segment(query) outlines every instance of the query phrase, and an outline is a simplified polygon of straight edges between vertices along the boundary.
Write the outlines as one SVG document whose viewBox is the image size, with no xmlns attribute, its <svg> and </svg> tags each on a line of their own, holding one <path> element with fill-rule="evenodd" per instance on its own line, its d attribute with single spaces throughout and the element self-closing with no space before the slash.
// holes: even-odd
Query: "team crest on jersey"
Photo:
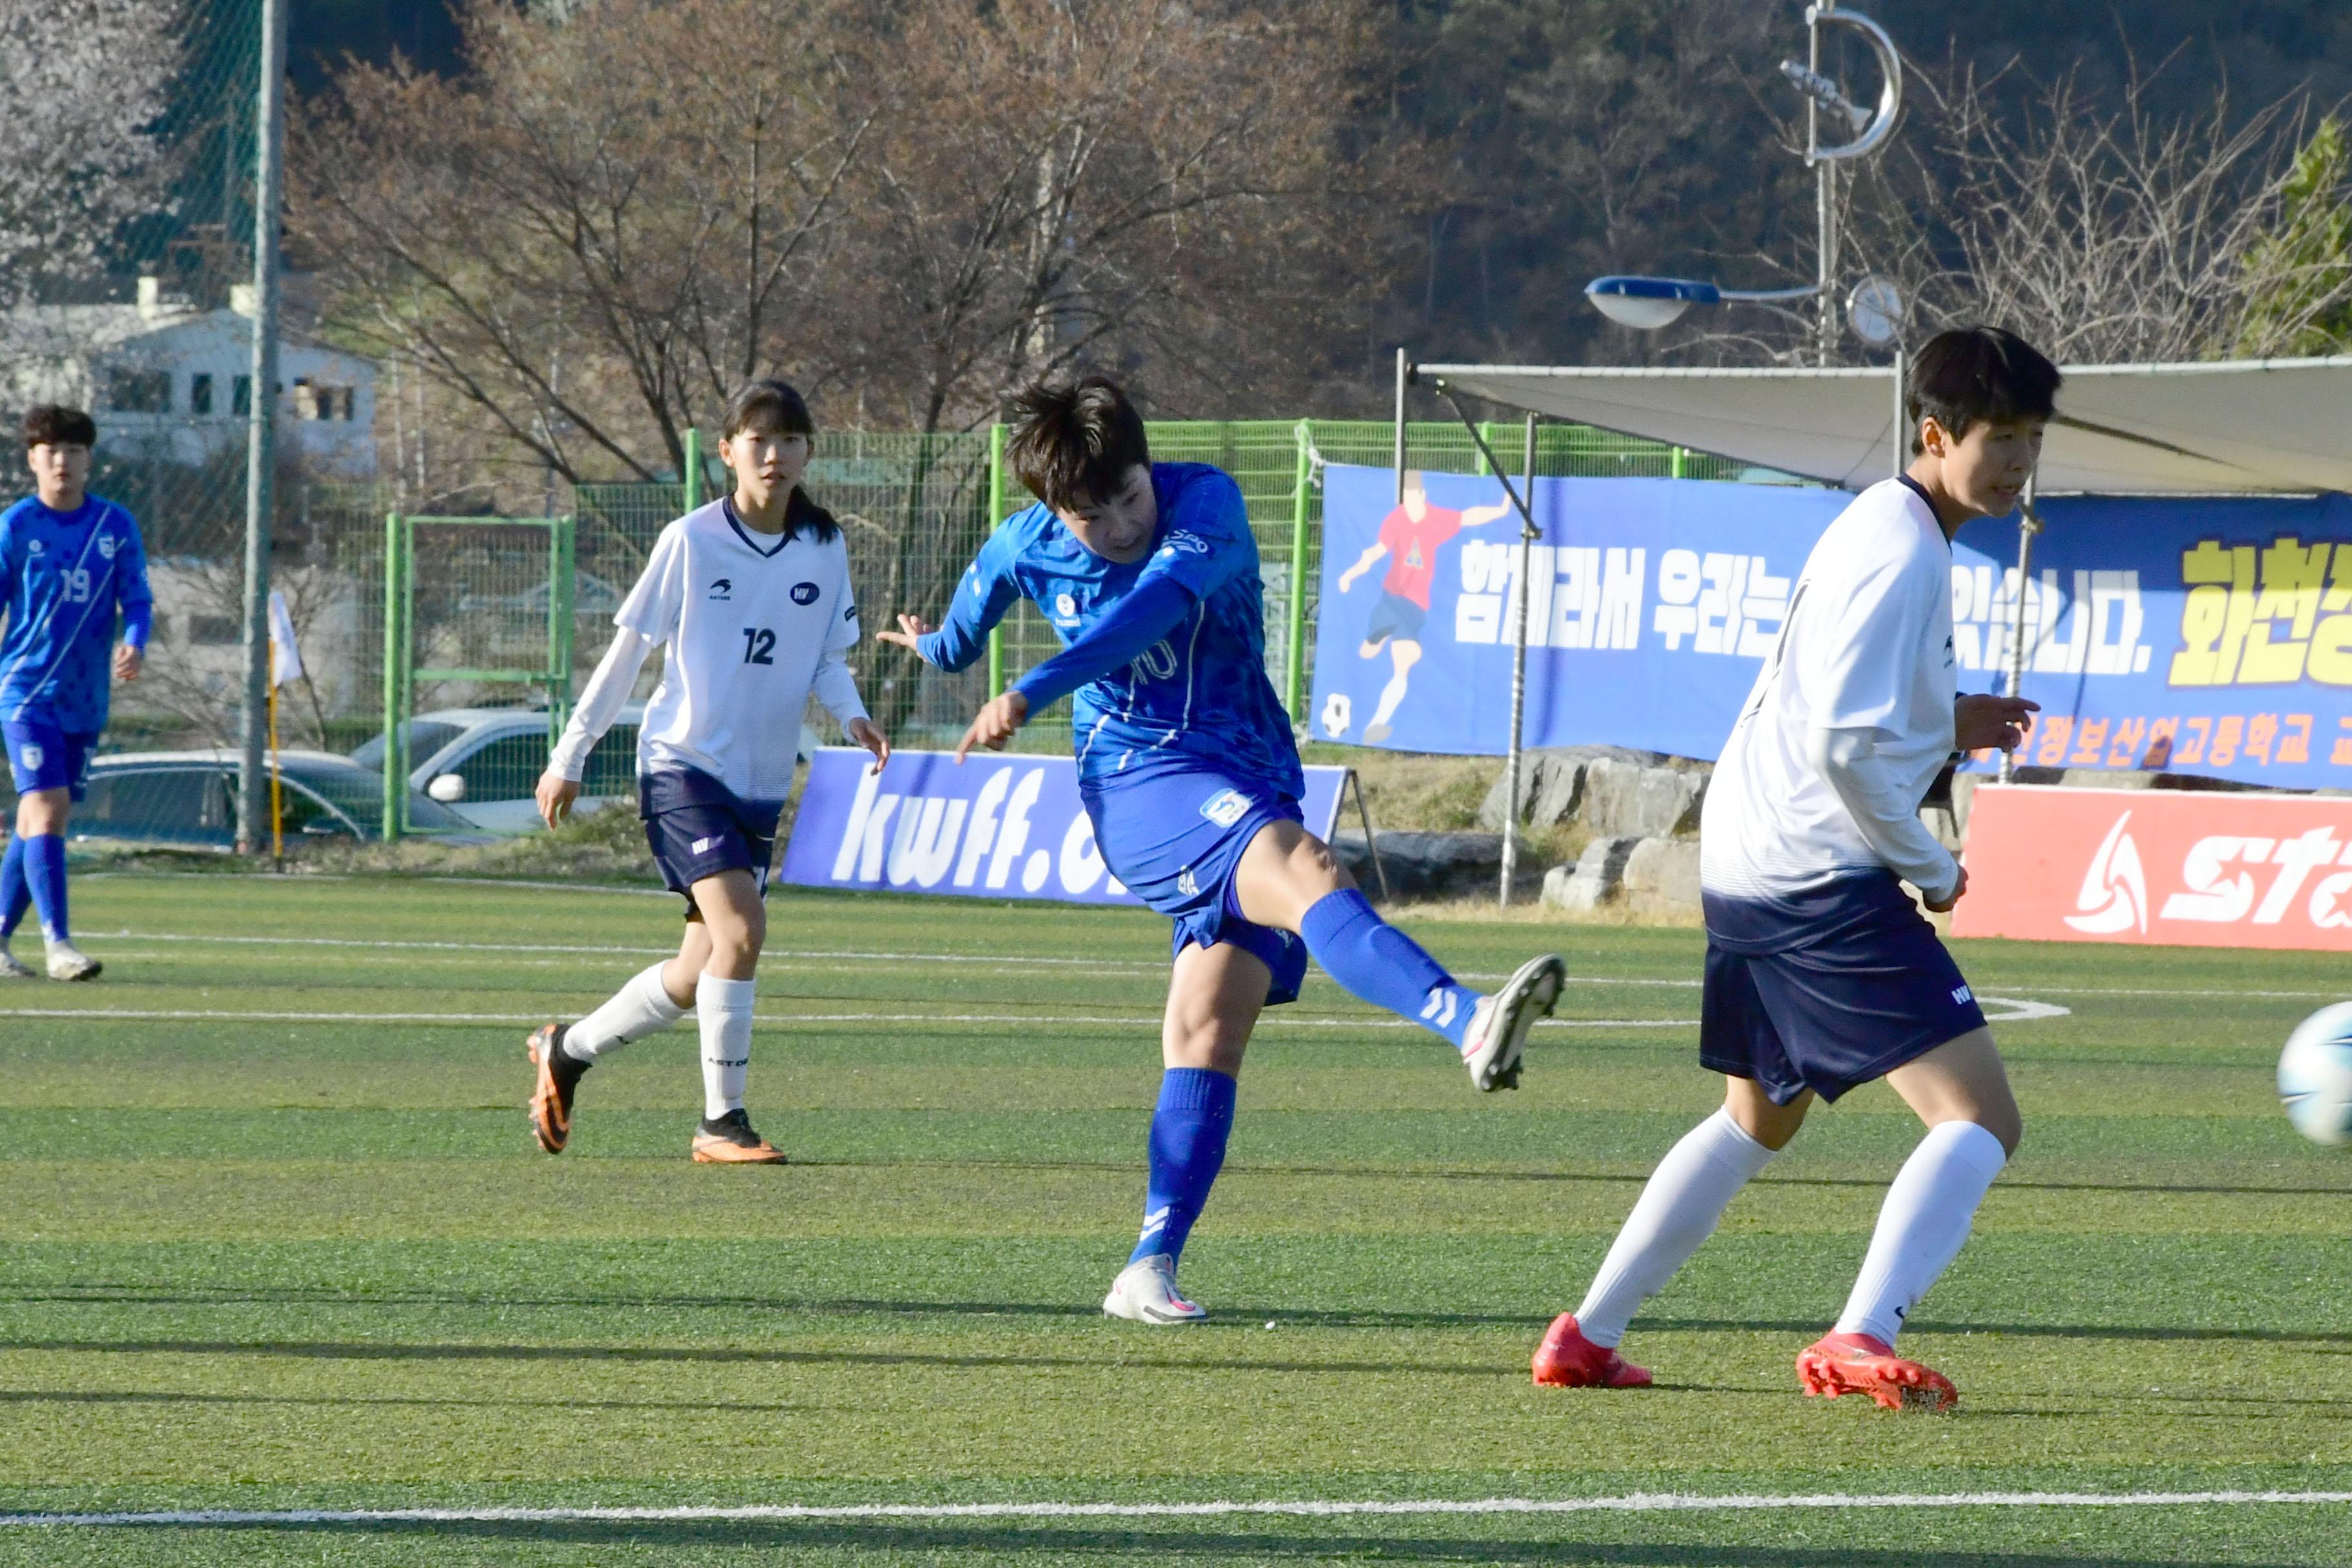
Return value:
<svg viewBox="0 0 2352 1568">
<path fill-rule="evenodd" d="M 790 597 L 795 605 L 805 606 L 814 604 L 819 595 L 820 590 L 816 583 L 804 581 L 793 585 L 790 592 Z"/>
<path fill-rule="evenodd" d="M 726 578 L 717 579 L 711 585 L 708 596 L 712 601 L 731 601 L 732 580 Z"/>
<path fill-rule="evenodd" d="M 1231 827 L 1247 813 L 1251 805 L 1250 798 L 1239 791 L 1228 788 L 1218 793 L 1202 805 L 1199 812 L 1203 817 L 1220 826 Z"/>
<path fill-rule="evenodd" d="M 1064 618 L 1075 618 L 1077 613 L 1076 605 L 1074 596 L 1066 592 L 1057 594 L 1055 604 L 1055 609 L 1057 616 Z"/>
<path fill-rule="evenodd" d="M 45 541 L 36 538 L 27 541 L 27 552 L 30 556 L 37 557 L 46 553 Z"/>
<path fill-rule="evenodd" d="M 43 747 L 37 744 L 26 744 L 20 747 L 20 754 L 24 767 L 29 771 L 37 771 L 42 767 L 45 754 Z"/>
<path fill-rule="evenodd" d="M 111 534 L 100 536 L 97 542 L 99 552 L 103 558 L 110 561 L 116 553 L 119 541 Z"/>
</svg>

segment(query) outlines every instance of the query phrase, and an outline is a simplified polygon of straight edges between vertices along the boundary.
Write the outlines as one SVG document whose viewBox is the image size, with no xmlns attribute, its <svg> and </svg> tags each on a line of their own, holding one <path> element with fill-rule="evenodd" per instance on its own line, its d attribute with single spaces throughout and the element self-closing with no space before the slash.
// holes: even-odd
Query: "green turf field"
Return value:
<svg viewBox="0 0 2352 1568">
<path fill-rule="evenodd" d="M 1526 1361 L 1549 1315 L 1573 1304 L 1650 1165 L 1717 1095 L 1693 1060 L 1696 933 L 1446 921 L 1420 933 L 1462 973 L 1497 976 L 1540 941 L 1560 947 L 1577 978 L 1514 1095 L 1474 1096 L 1448 1051 L 1356 1005 L 1318 975 L 1255 1046 L 1226 1173 L 1186 1257 L 1185 1283 L 1215 1321 L 1179 1331 L 1104 1322 L 1096 1307 L 1137 1226 L 1167 928 L 1143 913 L 779 894 L 751 1073 L 755 1121 L 799 1163 L 782 1169 L 694 1167 L 685 1157 L 700 1093 L 690 1032 L 648 1040 L 585 1080 L 572 1151 L 550 1160 L 528 1138 L 521 1037 L 532 1020 L 577 1015 L 674 939 L 675 902 L 627 891 L 407 881 L 115 876 L 77 882 L 77 921 L 106 979 L 0 990 L 0 1510 L 1542 1499 L 1819 1493 L 2352 1489 L 2352 1157 L 2304 1145 L 2277 1111 L 2269 1073 L 2291 1024 L 2352 986 L 2332 957 L 1961 944 L 1979 994 L 2072 1010 L 1997 1025 L 2028 1118 L 2025 1145 L 1905 1343 L 1961 1386 L 1962 1410 L 1940 1420 L 1801 1399 L 1790 1362 L 1842 1304 L 1882 1193 L 1916 1127 L 1883 1090 L 1821 1114 L 1627 1340 L 1662 1386 L 1621 1394 L 1532 1389 Z M 470 1521 L 0 1531 L 0 1563 L 1436 1562 L 1682 1564 L 2342 1563 L 2352 1560 L 2352 1506 L 2309 1504 L 1636 1512 Z"/>
</svg>

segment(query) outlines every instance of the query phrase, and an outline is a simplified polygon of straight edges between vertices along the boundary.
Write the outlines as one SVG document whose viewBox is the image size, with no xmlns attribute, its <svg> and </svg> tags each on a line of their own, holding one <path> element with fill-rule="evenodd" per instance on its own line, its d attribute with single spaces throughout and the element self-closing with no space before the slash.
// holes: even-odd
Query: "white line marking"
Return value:
<svg viewBox="0 0 2352 1568">
<path fill-rule="evenodd" d="M 137 1021 L 340 1023 L 358 1025 L 428 1024 L 504 1026 L 548 1022 L 551 1013 L 506 1014 L 89 1008 L 0 1008 L 0 1017 Z M 1045 1024 L 1159 1027 L 1161 1020 L 1158 1014 L 1123 1016 L 1043 1014 L 993 1015 L 857 1012 L 754 1016 L 756 1025 L 785 1028 L 796 1024 L 950 1023 L 1035 1026 Z M 1367 1029 L 1402 1029 L 1420 1026 L 1396 1018 L 1344 1018 L 1262 1016 L 1257 1027 L 1279 1026 Z M 1698 1019 L 1548 1019 L 1538 1020 L 1538 1028 L 1696 1028 Z"/>
<path fill-rule="evenodd" d="M 2325 1506 L 2352 1502 L 2352 1491 L 2212 1490 L 2125 1493 L 1995 1491 L 1925 1494 L 1699 1495 L 1645 1493 L 1595 1498 L 1369 1500 L 1222 1500 L 1185 1503 L 1074 1502 L 720 1506 L 237 1510 L 225 1510 L 0 1514 L 0 1528 L 607 1521 L 631 1522 L 940 1519 L 1175 1518 L 1269 1516 L 1554 1515 L 1604 1512 L 1757 1511 L 1834 1509 L 2098 1508 L 2273 1505 Z"/>
</svg>

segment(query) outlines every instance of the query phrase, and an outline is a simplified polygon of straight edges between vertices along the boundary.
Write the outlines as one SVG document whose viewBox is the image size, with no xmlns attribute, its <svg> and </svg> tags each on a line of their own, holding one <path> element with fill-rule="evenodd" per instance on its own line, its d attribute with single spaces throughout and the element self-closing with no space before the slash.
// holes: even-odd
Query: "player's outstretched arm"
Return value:
<svg viewBox="0 0 2352 1568">
<path fill-rule="evenodd" d="M 1338 588 L 1343 594 L 1349 590 L 1358 579 L 1389 552 L 1386 544 L 1376 542 L 1365 550 L 1354 563 L 1343 572 L 1338 581 Z"/>
<path fill-rule="evenodd" d="M 1507 496 L 1503 500 L 1486 506 L 1467 509 L 1463 512 L 1461 526 L 1465 529 L 1476 528 L 1514 514 L 1517 509 Z"/>
</svg>

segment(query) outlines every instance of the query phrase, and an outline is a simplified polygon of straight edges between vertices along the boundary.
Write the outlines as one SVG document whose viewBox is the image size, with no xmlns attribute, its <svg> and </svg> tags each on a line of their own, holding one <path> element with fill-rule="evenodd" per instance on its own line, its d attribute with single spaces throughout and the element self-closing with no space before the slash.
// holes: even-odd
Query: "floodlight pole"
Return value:
<svg viewBox="0 0 2352 1568">
<path fill-rule="evenodd" d="M 1835 347 L 1837 322 L 1833 282 L 1836 273 L 1837 234 L 1834 204 L 1834 162 L 1820 156 L 1820 102 L 1814 95 L 1807 94 L 1807 163 L 1815 171 L 1818 236 L 1817 364 L 1825 367 L 1832 363 Z M 1818 76 L 1822 64 L 1821 16 L 1834 9 L 1835 0 L 1820 0 L 1807 9 L 1809 34 L 1809 68 Z"/>
<path fill-rule="evenodd" d="M 1513 636 L 1514 653 L 1509 745 L 1505 784 L 1506 805 L 1499 879 L 1499 908 L 1509 908 L 1517 862 L 1517 827 L 1523 761 L 1523 735 L 1532 545 L 1539 532 L 1523 507 L 1518 557 L 1514 579 L 1517 600 Z M 1528 412 L 1524 417 L 1523 484 L 1528 501 L 1532 502 L 1537 460 L 1537 416 Z"/>
<path fill-rule="evenodd" d="M 257 826 L 268 818 L 269 781 L 267 764 L 268 698 L 271 675 L 268 625 L 274 468 L 274 432 L 278 372 L 278 251 L 282 191 L 283 119 L 288 0 L 262 0 L 259 58 L 253 278 L 254 288 L 244 581 L 243 691 L 236 849 L 241 854 L 254 853 L 261 841 Z"/>
<path fill-rule="evenodd" d="M 1406 390 L 1412 374 L 1406 349 L 1401 346 L 1396 351 L 1395 374 L 1393 445 L 1395 493 L 1393 504 L 1402 505 L 1405 489 L 1406 439 Z"/>
</svg>

